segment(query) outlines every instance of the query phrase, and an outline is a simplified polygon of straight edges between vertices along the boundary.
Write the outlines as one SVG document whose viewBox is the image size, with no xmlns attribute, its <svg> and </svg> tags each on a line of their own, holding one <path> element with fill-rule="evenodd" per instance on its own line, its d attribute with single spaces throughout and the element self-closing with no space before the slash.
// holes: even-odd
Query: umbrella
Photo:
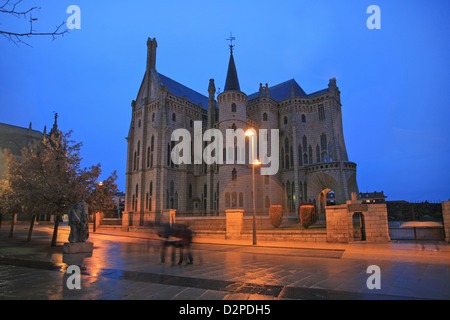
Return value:
<svg viewBox="0 0 450 320">
<path fill-rule="evenodd" d="M 401 225 L 400 228 L 421 227 L 443 227 L 443 224 L 437 222 L 429 221 L 409 221 L 411 222 L 406 222 Z"/>
</svg>

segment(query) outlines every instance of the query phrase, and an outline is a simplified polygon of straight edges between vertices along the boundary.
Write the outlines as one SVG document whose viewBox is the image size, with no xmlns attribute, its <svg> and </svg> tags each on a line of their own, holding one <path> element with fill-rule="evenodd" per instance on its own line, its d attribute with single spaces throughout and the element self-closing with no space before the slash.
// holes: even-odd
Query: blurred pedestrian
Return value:
<svg viewBox="0 0 450 320">
<path fill-rule="evenodd" d="M 159 232 L 159 236 L 161 237 L 162 244 L 160 250 L 161 263 L 165 263 L 165 257 L 166 251 L 168 247 L 173 246 L 172 251 L 171 260 L 172 264 L 174 263 L 175 259 L 175 252 L 174 241 L 170 238 L 173 236 L 174 232 L 172 225 L 169 223 L 163 223 Z"/>
<path fill-rule="evenodd" d="M 182 225 L 179 229 L 178 236 L 181 240 L 180 241 L 180 253 L 179 264 L 182 264 L 184 260 L 187 264 L 191 264 L 193 263 L 193 259 L 191 250 L 192 236 L 192 232 L 186 225 Z"/>
</svg>

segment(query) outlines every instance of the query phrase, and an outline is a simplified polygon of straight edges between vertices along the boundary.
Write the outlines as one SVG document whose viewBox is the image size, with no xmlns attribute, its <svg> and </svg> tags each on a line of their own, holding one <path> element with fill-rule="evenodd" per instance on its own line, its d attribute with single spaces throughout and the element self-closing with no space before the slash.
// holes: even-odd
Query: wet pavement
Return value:
<svg viewBox="0 0 450 320">
<path fill-rule="evenodd" d="M 8 238 L 9 226 L 4 225 L 0 231 L 0 299 L 76 300 L 81 299 L 104 300 L 146 299 L 159 300 L 263 300 L 296 299 L 375 299 L 450 299 L 450 246 L 446 244 L 423 244 L 406 243 L 341 245 L 296 243 L 260 243 L 255 247 L 243 242 L 233 242 L 199 239 L 193 245 L 194 264 L 172 265 L 169 252 L 165 263 L 161 263 L 157 242 L 144 235 L 121 233 L 110 234 L 90 233 L 90 239 L 94 244 L 93 255 L 79 254 L 63 254 L 62 246 L 68 237 L 69 229 L 62 225 L 58 231 L 58 247 L 50 248 L 52 226 L 36 226 L 31 243 L 26 241 L 28 226 L 17 224 L 13 239 Z M 81 266 L 81 289 L 69 289 L 67 269 L 71 265 Z M 367 285 L 368 278 L 372 275 L 366 271 L 371 264 L 380 268 L 380 289 L 369 289 Z"/>
</svg>

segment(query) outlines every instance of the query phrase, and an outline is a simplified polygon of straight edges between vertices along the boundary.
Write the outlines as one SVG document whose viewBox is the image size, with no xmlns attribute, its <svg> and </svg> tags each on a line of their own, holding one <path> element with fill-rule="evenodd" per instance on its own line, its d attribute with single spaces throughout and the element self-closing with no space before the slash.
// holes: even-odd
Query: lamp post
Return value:
<svg viewBox="0 0 450 320">
<path fill-rule="evenodd" d="M 255 178 L 254 173 L 255 165 L 259 165 L 262 163 L 257 159 L 255 159 L 255 151 L 254 140 L 256 133 L 254 129 L 250 129 L 245 132 L 245 136 L 251 137 L 252 145 L 252 151 L 251 155 L 252 163 L 252 184 L 253 194 L 252 198 L 253 202 L 253 245 L 257 245 L 256 230 L 256 201 L 255 182 Z"/>
<path fill-rule="evenodd" d="M 94 210 L 93 217 L 93 231 L 95 234 L 97 227 L 97 214 L 96 210 Z M 104 185 L 102 181 L 96 184 L 97 185 L 96 189 L 97 193 L 103 185 Z"/>
</svg>

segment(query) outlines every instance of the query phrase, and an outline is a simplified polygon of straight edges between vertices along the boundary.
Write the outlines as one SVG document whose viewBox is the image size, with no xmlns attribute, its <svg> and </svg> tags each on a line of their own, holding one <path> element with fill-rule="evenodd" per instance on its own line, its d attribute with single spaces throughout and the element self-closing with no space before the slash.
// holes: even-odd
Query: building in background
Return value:
<svg viewBox="0 0 450 320">
<path fill-rule="evenodd" d="M 6 162 L 4 155 L 4 150 L 7 149 L 14 155 L 20 158 L 22 154 L 22 149 L 27 148 L 33 143 L 42 141 L 46 129 L 44 129 L 44 133 L 36 130 L 32 130 L 32 123 L 30 123 L 29 127 L 25 128 L 7 124 L 0 123 L 0 179 L 5 179 L 7 171 Z"/>
<path fill-rule="evenodd" d="M 214 79 L 209 80 L 208 96 L 199 93 L 158 72 L 156 68 L 157 39 L 148 39 L 147 67 L 136 98 L 131 104 L 131 122 L 127 139 L 126 201 L 125 212 L 131 216 L 130 221 L 140 225 L 148 216 L 151 220 L 166 209 L 177 209 L 177 214 L 190 215 L 223 215 L 228 208 L 240 208 L 251 214 L 253 206 L 252 179 L 252 168 L 247 158 L 245 164 L 182 164 L 178 166 L 173 163 L 170 156 L 176 142 L 170 140 L 174 129 L 185 128 L 194 137 L 194 121 L 201 121 L 203 132 L 210 128 L 219 129 L 226 138 L 226 129 L 275 129 L 279 129 L 279 142 L 280 166 L 277 175 L 267 176 L 256 175 L 256 206 L 258 214 L 267 214 L 271 205 L 283 205 L 285 215 L 295 215 L 303 202 L 312 202 L 316 204 L 323 220 L 328 193 L 332 192 L 333 204 L 341 204 L 351 199 L 351 193 L 359 193 L 356 178 L 356 164 L 349 161 L 343 134 L 340 92 L 335 79 L 331 79 L 326 88 L 307 95 L 294 78 L 273 86 L 260 84 L 256 92 L 248 94 L 241 91 L 232 45 L 224 91 L 217 95 Z M 242 152 L 249 157 L 249 141 L 246 137 L 246 151 L 234 149 L 235 153 Z M 224 150 L 224 158 L 230 155 L 228 150 Z"/>
</svg>

